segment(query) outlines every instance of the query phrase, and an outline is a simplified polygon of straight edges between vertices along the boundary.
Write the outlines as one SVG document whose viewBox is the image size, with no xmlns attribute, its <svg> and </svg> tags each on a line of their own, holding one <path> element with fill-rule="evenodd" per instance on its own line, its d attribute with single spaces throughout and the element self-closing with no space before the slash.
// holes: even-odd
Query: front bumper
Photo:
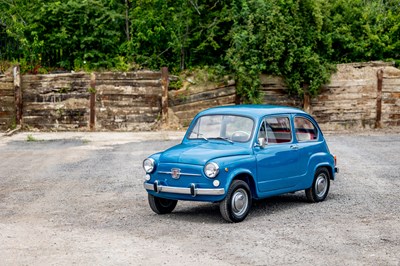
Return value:
<svg viewBox="0 0 400 266">
<path fill-rule="evenodd" d="M 172 193 L 179 194 L 190 195 L 194 197 L 198 195 L 211 196 L 215 196 L 224 195 L 225 193 L 225 189 L 223 188 L 197 188 L 195 184 L 193 182 L 188 188 L 182 187 L 175 187 L 162 185 L 157 181 L 156 180 L 153 184 L 145 182 L 143 187 L 147 190 L 153 191 L 157 193 L 163 192 L 164 193 Z"/>
</svg>

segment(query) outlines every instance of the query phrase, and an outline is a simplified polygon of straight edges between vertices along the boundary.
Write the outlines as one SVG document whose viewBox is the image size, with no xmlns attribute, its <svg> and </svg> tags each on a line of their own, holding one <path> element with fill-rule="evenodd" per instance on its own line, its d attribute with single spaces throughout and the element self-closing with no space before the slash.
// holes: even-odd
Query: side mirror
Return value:
<svg viewBox="0 0 400 266">
<path fill-rule="evenodd" d="M 264 148 L 266 145 L 266 139 L 264 138 L 258 138 L 258 145 L 259 147 Z"/>
</svg>

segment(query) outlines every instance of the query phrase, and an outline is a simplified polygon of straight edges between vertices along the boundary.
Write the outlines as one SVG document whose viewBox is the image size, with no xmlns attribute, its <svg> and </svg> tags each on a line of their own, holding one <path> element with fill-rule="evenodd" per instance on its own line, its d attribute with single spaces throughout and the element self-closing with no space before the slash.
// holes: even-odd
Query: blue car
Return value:
<svg viewBox="0 0 400 266">
<path fill-rule="evenodd" d="M 321 202 L 327 197 L 330 186 L 330 180 L 334 180 L 337 172 L 336 157 L 330 153 L 321 130 L 314 119 L 304 111 L 290 107 L 263 105 L 239 105 L 212 108 L 198 113 L 191 123 L 181 143 L 162 152 L 154 154 L 144 160 L 143 167 L 146 172 L 144 186 L 148 193 L 148 199 L 151 209 L 158 214 L 165 214 L 173 211 L 179 200 L 214 202 L 219 203 L 221 215 L 227 222 L 242 222 L 248 214 L 254 199 L 260 199 L 281 194 L 304 190 L 307 198 L 310 202 Z"/>
</svg>

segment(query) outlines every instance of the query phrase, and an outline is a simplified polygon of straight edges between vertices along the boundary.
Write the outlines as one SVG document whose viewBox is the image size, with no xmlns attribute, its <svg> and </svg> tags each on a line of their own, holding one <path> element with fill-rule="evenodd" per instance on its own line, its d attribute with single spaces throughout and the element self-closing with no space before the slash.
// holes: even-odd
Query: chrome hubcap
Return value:
<svg viewBox="0 0 400 266">
<path fill-rule="evenodd" d="M 170 200 L 166 199 L 160 198 L 159 202 L 161 206 L 165 208 L 169 207 L 172 203 Z"/>
<path fill-rule="evenodd" d="M 327 190 L 328 186 L 327 176 L 323 173 L 321 173 L 317 178 L 315 183 L 315 187 L 316 195 L 319 197 L 323 197 Z"/>
<path fill-rule="evenodd" d="M 248 206 L 248 196 L 247 191 L 241 188 L 234 192 L 234 193 L 232 197 L 231 204 L 233 213 L 237 216 L 240 216 L 244 214 L 245 213 Z"/>
</svg>

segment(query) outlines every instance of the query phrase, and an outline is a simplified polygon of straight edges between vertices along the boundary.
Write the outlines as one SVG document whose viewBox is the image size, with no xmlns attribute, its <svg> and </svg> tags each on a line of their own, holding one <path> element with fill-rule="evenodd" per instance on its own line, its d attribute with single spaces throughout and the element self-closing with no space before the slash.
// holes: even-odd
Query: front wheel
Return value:
<svg viewBox="0 0 400 266">
<path fill-rule="evenodd" d="M 177 204 L 177 200 L 174 200 L 166 199 L 154 196 L 150 194 L 148 194 L 148 201 L 151 208 L 155 213 L 160 214 L 165 214 L 170 213 L 173 211 Z"/>
<path fill-rule="evenodd" d="M 330 177 L 329 173 L 326 168 L 318 168 L 316 172 L 314 178 L 313 184 L 312 184 L 311 188 L 306 189 L 305 192 L 307 198 L 309 202 L 320 202 L 324 200 L 327 196 L 329 191 L 330 185 Z"/>
<path fill-rule="evenodd" d="M 222 216 L 226 221 L 231 222 L 240 222 L 244 220 L 248 214 L 251 207 L 252 199 L 251 192 L 249 187 L 247 183 L 241 180 L 236 180 L 232 182 L 232 183 L 225 198 L 220 204 L 220 211 Z"/>
</svg>

